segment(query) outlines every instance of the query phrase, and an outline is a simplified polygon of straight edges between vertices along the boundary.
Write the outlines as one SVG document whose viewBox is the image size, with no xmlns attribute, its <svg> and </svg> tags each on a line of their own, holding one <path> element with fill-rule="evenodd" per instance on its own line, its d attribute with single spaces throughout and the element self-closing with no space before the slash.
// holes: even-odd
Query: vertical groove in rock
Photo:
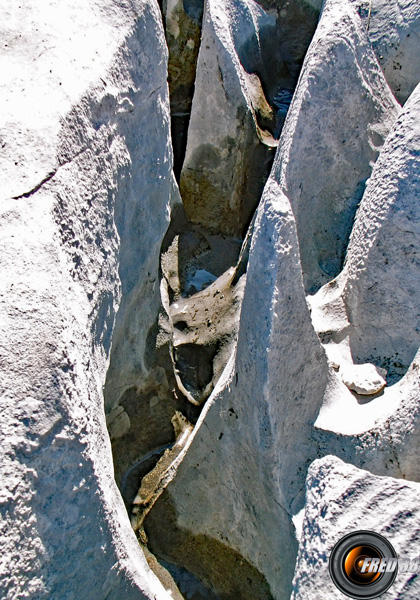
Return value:
<svg viewBox="0 0 420 600">
<path fill-rule="evenodd" d="M 178 182 L 179 180 L 187 143 L 187 134 L 191 111 L 191 107 L 196 76 L 197 61 L 200 44 L 202 22 L 204 6 L 204 0 L 163 0 L 161 8 L 169 54 L 168 63 L 168 78 L 170 98 L 172 143 L 174 150 L 174 173 Z"/>
<path fill-rule="evenodd" d="M 253 222 L 241 251 L 241 239 L 251 219 L 269 172 L 277 141 L 291 99 L 305 51 L 315 26 L 317 13 L 303 3 L 298 8 L 285 6 L 280 11 L 268 5 L 266 13 L 254 3 L 248 9 L 238 1 L 233 9 L 236 15 L 246 19 L 246 12 L 259 22 L 256 39 L 259 49 L 254 45 L 252 27 L 244 31 L 239 28 L 231 32 L 237 57 L 234 62 L 239 78 L 240 102 L 236 110 L 241 129 L 248 118 L 250 127 L 242 142 L 234 140 L 229 151 L 235 165 L 232 175 L 241 179 L 246 191 L 227 187 L 228 193 L 245 194 L 238 206 L 231 211 L 236 223 L 233 227 L 230 215 L 224 222 L 223 211 L 217 216 L 217 223 L 207 220 L 206 213 L 214 199 L 216 211 L 220 211 L 216 193 L 213 199 L 204 191 L 202 216 L 193 223 L 186 218 L 175 189 L 172 221 L 162 248 L 162 278 L 163 320 L 159 321 L 154 340 L 166 335 L 165 352 L 169 352 L 173 366 L 174 384 L 165 365 L 166 376 L 176 390 L 175 398 L 184 396 L 192 405 L 200 405 L 209 397 L 235 349 L 248 254 Z M 128 489 L 126 480 L 142 476 L 142 482 L 135 500 L 132 521 L 140 540 L 146 541 L 144 524 L 152 550 L 189 570 L 223 598 L 272 598 L 270 586 L 265 579 L 263 565 L 246 559 L 247 551 L 242 547 L 238 559 L 230 544 L 205 535 L 197 546 L 188 530 L 180 530 L 174 520 L 161 515 L 157 507 L 167 505 L 159 498 L 176 473 L 171 473 L 172 466 L 187 439 L 185 435 L 178 450 L 173 437 L 166 447 L 148 443 L 157 450 L 142 454 L 156 464 L 149 474 L 144 473 L 149 464 L 138 459 L 130 467 L 130 449 L 142 431 L 131 428 L 131 432 L 114 441 L 114 456 L 126 456 L 125 492 L 127 501 L 133 488 Z M 169 3 L 163 7 L 169 52 L 169 75 L 172 115 L 172 132 L 175 136 L 174 119 L 190 118 L 191 96 L 185 82 L 198 78 L 193 104 L 202 111 L 203 84 L 206 76 L 202 66 L 208 48 L 201 49 L 197 76 L 192 61 L 186 60 L 185 73 L 177 68 L 192 48 L 185 45 L 185 38 L 197 32 L 185 15 L 189 6 Z M 220 67 L 219 51 L 225 51 L 221 45 L 210 58 L 217 61 L 219 72 L 215 84 L 229 98 L 226 86 L 232 66 Z M 211 140 L 211 115 L 215 113 L 210 110 L 202 124 L 202 136 Z M 240 560 L 244 566 L 244 575 L 228 582 L 233 567 Z M 154 418 L 163 417 L 168 425 L 170 412 L 174 410 L 173 401 L 166 397 L 167 415 L 157 412 Z M 279 56 L 272 57 L 271 49 L 281 30 L 283 35 Z M 180 140 L 173 139 L 176 160 L 181 161 Z M 298 21 L 304 27 L 297 39 L 292 32 Z M 181 553 L 181 548 L 191 543 L 195 549 L 192 553 Z M 197 194 L 202 195 L 202 172 L 198 177 Z M 216 119 L 227 118 L 228 127 L 231 115 L 216 114 Z M 212 152 L 224 152 L 223 147 L 213 144 Z M 206 7 L 207 20 L 212 9 L 209 2 Z M 208 32 L 203 34 L 202 48 L 207 42 Z M 185 186 L 181 181 L 181 192 L 185 201 Z M 219 181 L 224 185 L 230 180 L 224 176 Z M 163 530 L 156 529 L 158 523 L 165 523 Z M 153 392 L 151 388 L 146 404 Z M 163 455 L 156 452 L 163 448 Z"/>
</svg>

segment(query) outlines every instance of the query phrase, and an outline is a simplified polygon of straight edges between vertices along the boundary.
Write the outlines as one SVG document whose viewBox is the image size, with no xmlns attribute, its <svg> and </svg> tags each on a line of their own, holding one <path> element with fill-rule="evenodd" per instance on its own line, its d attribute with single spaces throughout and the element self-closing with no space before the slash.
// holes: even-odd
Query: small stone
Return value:
<svg viewBox="0 0 420 600">
<path fill-rule="evenodd" d="M 359 365 L 347 365 L 342 369 L 341 376 L 343 383 L 351 390 L 361 395 L 370 395 L 375 394 L 381 390 L 386 386 L 386 381 L 385 377 L 388 372 L 384 369 L 377 367 L 370 363 Z"/>
<path fill-rule="evenodd" d="M 109 433 L 111 440 L 120 438 L 124 436 L 130 428 L 130 420 L 127 413 L 124 411 L 116 417 L 109 426 Z"/>
</svg>

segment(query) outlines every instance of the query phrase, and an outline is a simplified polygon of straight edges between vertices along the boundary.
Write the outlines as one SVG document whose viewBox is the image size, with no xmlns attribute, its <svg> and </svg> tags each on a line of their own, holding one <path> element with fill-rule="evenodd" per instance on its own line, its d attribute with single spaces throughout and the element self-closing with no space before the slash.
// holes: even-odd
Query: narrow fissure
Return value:
<svg viewBox="0 0 420 600">
<path fill-rule="evenodd" d="M 194 535 L 178 526 L 174 511 L 164 493 L 166 485 L 175 476 L 177 463 L 201 412 L 234 350 L 237 338 L 248 256 L 256 209 L 271 168 L 278 142 L 305 54 L 317 22 L 317 12 L 304 3 L 298 9 L 255 5 L 256 33 L 230 30 L 245 81 L 244 104 L 233 109 L 226 94 L 227 128 L 233 123 L 238 129 L 238 139 L 226 135 L 220 146 L 218 140 L 206 143 L 207 131 L 201 131 L 204 146 L 195 142 L 197 122 L 192 122 L 193 94 L 198 112 L 203 85 L 201 74 L 196 72 L 200 45 L 208 42 L 208 33 L 202 32 L 204 0 L 163 0 L 160 4 L 169 52 L 168 71 L 175 178 L 180 185 L 182 200 L 175 189 L 171 221 L 161 248 L 160 273 L 161 305 L 157 321 L 149 332 L 146 342 L 148 375 L 141 384 L 127 388 L 108 418 L 117 481 L 133 526 L 151 568 L 175 597 L 202 600 L 271 599 L 271 591 L 260 572 L 226 544 L 202 535 Z M 225 95 L 232 68 L 224 63 L 217 81 Z M 227 207 L 220 206 L 218 189 L 230 195 Z M 299 23 L 303 27 L 300 37 L 294 32 Z M 203 49 L 205 68 L 209 46 Z M 273 44 L 279 44 L 277 53 L 273 52 Z M 204 201 L 203 214 L 198 213 Z"/>
<path fill-rule="evenodd" d="M 204 6 L 204 0 L 162 0 L 161 7 L 164 29 L 169 52 L 168 69 L 168 79 L 170 98 L 171 122 L 171 131 L 174 159 L 174 174 L 179 184 L 187 143 L 187 134 L 191 111 L 200 41 Z"/>
</svg>

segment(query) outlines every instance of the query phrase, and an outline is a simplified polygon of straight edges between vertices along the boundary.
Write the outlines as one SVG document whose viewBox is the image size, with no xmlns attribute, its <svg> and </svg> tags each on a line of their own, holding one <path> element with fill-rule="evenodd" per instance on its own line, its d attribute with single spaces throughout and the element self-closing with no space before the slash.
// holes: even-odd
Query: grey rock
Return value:
<svg viewBox="0 0 420 600">
<path fill-rule="evenodd" d="M 172 141 L 174 149 L 174 171 L 178 180 L 185 153 L 188 126 L 191 110 L 191 106 L 194 89 L 197 61 L 200 44 L 202 19 L 204 6 L 204 0 L 162 0 L 161 5 L 164 25 L 169 54 L 168 61 L 168 80 L 170 95 Z"/>
<path fill-rule="evenodd" d="M 258 211 L 250 256 L 239 330 L 238 346 L 207 404 L 177 466 L 177 473 L 164 492 L 164 498 L 153 507 L 154 521 L 165 521 L 165 506 L 173 506 L 176 516 L 176 526 L 186 534 L 201 535 L 233 548 L 264 576 L 274 598 L 283 598 L 290 594 L 296 544 L 290 514 L 304 503 L 302 494 L 307 464 L 316 456 L 310 432 L 317 415 L 327 382 L 327 361 L 312 326 L 303 288 L 294 218 L 288 201 L 274 180 L 270 179 L 265 189 L 263 202 Z M 197 567 L 179 546 L 166 545 L 163 532 L 154 538 L 153 527 L 149 532 L 151 543 L 173 559 L 180 556 L 187 562 L 186 567 L 194 572 Z M 216 591 L 227 574 L 222 571 L 211 581 Z M 255 590 L 240 588 L 237 593 L 244 597 L 257 597 Z M 195 558 L 202 565 L 199 553 Z"/>
<path fill-rule="evenodd" d="M 397 120 L 399 108 L 388 87 L 368 41 L 361 21 L 350 1 L 326 2 L 317 35 L 309 52 L 281 138 L 277 161 L 266 184 L 254 227 L 236 352 L 231 358 L 172 472 L 166 489 L 144 523 L 153 546 L 194 572 L 205 556 L 199 547 L 193 558 L 182 548 L 192 536 L 233 548 L 264 577 L 273 598 L 287 598 L 292 590 L 292 575 L 297 544 L 293 522 L 304 505 L 303 489 L 308 466 L 316 457 L 332 453 L 375 474 L 418 480 L 419 474 L 414 455 L 418 439 L 419 385 L 417 360 L 407 354 L 406 374 L 396 385 L 359 387 L 352 393 L 340 378 L 346 367 L 356 373 L 371 368 L 377 375 L 383 365 L 364 353 L 352 355 L 357 340 L 372 341 L 367 319 L 359 326 L 361 314 L 383 318 L 379 296 L 370 306 L 367 294 L 359 304 L 359 295 L 370 288 L 372 276 L 391 290 L 395 285 L 376 265 L 371 239 L 376 239 L 376 218 L 385 227 L 381 215 L 393 201 L 392 187 L 386 199 L 379 190 L 395 179 L 395 187 L 415 189 L 417 151 L 415 93 Z M 352 179 L 353 194 L 362 176 L 368 178 L 386 135 L 390 131 L 364 195 L 349 246 L 347 263 L 341 275 L 306 302 L 300 262 L 314 227 L 335 210 L 333 201 L 317 213 L 300 211 L 286 195 L 297 189 L 304 168 L 308 191 L 318 180 L 327 185 L 327 170 L 320 167 L 323 153 L 335 160 L 329 147 L 338 131 L 356 137 L 362 156 L 349 151 L 349 160 L 360 173 Z M 325 136 L 325 146 L 302 162 L 303 140 L 321 135 L 309 110 L 304 114 L 300 108 L 322 95 L 315 84 L 305 96 L 304 85 L 311 86 L 314 81 L 337 86 L 352 76 L 357 83 L 354 103 L 344 102 L 340 120 Z M 415 320 L 416 293 L 411 286 L 412 302 L 407 307 L 405 333 L 415 353 L 414 333 L 407 332 Z M 398 253 L 399 286 L 415 282 L 412 270 Z M 332 62 L 331 73 L 341 65 L 346 75 L 340 80 L 325 76 L 328 52 L 341 60 Z M 176 543 L 169 544 L 159 523 L 169 518 L 176 533 Z M 336 172 L 337 195 L 350 167 L 343 159 Z M 228 573 L 213 574 L 210 565 L 204 575 L 216 588 Z M 392 161 L 390 151 L 397 143 L 402 161 Z M 388 237 L 400 246 L 398 227 Z M 406 196 L 411 211 L 417 195 Z M 308 306 L 326 353 L 314 331 Z M 300 553 L 306 553 L 306 538 L 301 538 Z M 361 308 L 355 319 L 348 306 Z M 359 135 L 357 118 L 366 119 Z M 372 236 L 356 232 L 372 227 Z M 347 222 L 348 236 L 353 224 L 353 216 Z M 368 398 L 359 392 L 376 392 Z M 401 325 L 394 313 L 395 329 Z M 301 593 L 310 596 L 301 584 Z M 344 223 L 343 214 L 337 222 Z"/>
<path fill-rule="evenodd" d="M 318 331 L 331 331 L 332 347 L 337 341 L 352 362 L 361 363 L 370 362 L 388 371 L 388 383 L 393 383 L 403 376 L 413 359 L 420 345 L 420 325 L 418 275 L 418 252 L 420 237 L 418 208 L 419 188 L 418 182 L 420 131 L 418 124 L 420 107 L 420 88 L 419 85 L 405 105 L 384 146 L 369 181 L 356 218 L 348 249 L 345 268 L 338 278 L 323 288 L 311 300 L 313 318 Z"/>
<path fill-rule="evenodd" d="M 404 103 L 410 95 L 420 80 L 420 63 L 418 59 L 420 51 L 420 6 L 416 0 L 356 0 L 359 11 L 362 17 L 371 42 L 389 84 L 398 101 Z"/>
<path fill-rule="evenodd" d="M 159 242 L 167 226 L 172 162 L 169 134 L 169 108 L 166 81 L 166 50 L 157 3 L 134 2 L 127 4 L 105 0 L 100 5 L 81 2 L 39 3 L 29 0 L 18 5 L 2 2 L 4 55 L 9 70 L 2 71 L 1 98 L 2 173 L 1 246 L 0 354 L 2 411 L 1 428 L 1 501 L 2 505 L 0 597 L 7 598 L 117 599 L 170 598 L 151 572 L 134 536 L 113 478 L 112 459 L 103 406 L 103 390 L 115 317 L 123 293 L 123 306 L 131 304 L 127 296 L 147 290 L 151 305 L 144 313 L 144 328 L 155 316 L 157 303 L 146 277 L 158 274 Z M 155 214 L 153 225 L 146 215 Z"/>
<path fill-rule="evenodd" d="M 166 46 L 157 2 L 39 3 L 28 0 L 15 6 L 3 2 L 6 69 L 2 78 L 0 125 L 3 182 L 0 230 L 1 505 L 0 544 L 0 595 L 6 598 L 167 599 L 180 596 L 175 582 L 147 550 L 147 561 L 137 539 L 179 566 L 192 594 L 249 600 L 339 598 L 325 570 L 332 543 L 366 513 L 364 527 L 389 533 L 399 549 L 410 527 L 409 551 L 417 540 L 420 423 L 418 241 L 420 87 L 415 89 L 418 9 L 413 0 L 393 3 L 326 0 L 289 110 L 304 56 L 318 20 L 319 1 L 207 0 L 186 158 L 180 184 L 191 225 L 186 222 L 172 168 Z M 174 108 L 188 113 L 201 18 L 200 0 L 162 2 L 172 59 L 169 66 Z M 234 267 L 244 231 L 257 204 L 277 145 L 277 158 L 240 255 L 238 266 Z M 402 577 L 394 591 L 401 599 L 418 599 L 418 581 Z M 132 516 L 133 534 L 117 484 L 128 507 L 138 491 Z M 312 297 L 304 296 L 339 273 L 347 247 L 347 259 L 341 273 Z M 411 94 L 401 113 L 390 87 L 402 102 Z M 186 73 L 176 73 L 177 61 L 186 63 Z"/>
<path fill-rule="evenodd" d="M 408 101 L 391 132 L 375 167 L 359 210 L 352 234 L 348 252 L 345 273 L 347 280 L 343 294 L 352 328 L 350 333 L 352 353 L 355 359 L 372 362 L 387 369 L 394 380 L 402 375 L 410 364 L 420 345 L 420 319 L 418 277 L 420 240 L 419 211 L 420 186 L 418 181 L 420 136 L 420 86 L 418 86 Z"/>
<path fill-rule="evenodd" d="M 417 540 L 420 524 L 418 509 L 419 484 L 386 477 L 377 477 L 367 471 L 358 469 L 332 456 L 328 456 L 314 462 L 309 469 L 306 487 L 306 502 L 302 529 L 300 533 L 300 548 L 297 560 L 291 600 L 305 600 L 342 599 L 343 595 L 335 586 L 329 574 L 328 567 L 329 557 L 334 546 L 344 535 L 359 530 L 375 531 L 390 541 L 399 556 L 411 559 L 418 557 L 418 544 Z M 420 581 L 411 573 L 404 573 L 399 570 L 395 581 L 390 589 L 380 597 L 386 600 L 397 598 L 406 599 L 416 598 L 420 592 Z"/>
<path fill-rule="evenodd" d="M 339 273 L 342 267 L 355 213 L 383 142 L 397 116 L 399 107 L 388 86 L 369 42 L 365 28 L 350 0 L 328 0 L 324 5 L 317 30 L 309 48 L 283 131 L 279 151 L 274 168 L 283 190 L 289 198 L 296 218 L 305 288 L 311 294 Z"/>
<path fill-rule="evenodd" d="M 187 214 L 191 221 L 200 224 L 209 230 L 237 236 L 243 234 L 259 199 L 273 159 L 278 136 L 287 108 L 276 106 L 275 99 L 280 91 L 290 92 L 294 89 L 305 52 L 316 26 L 318 12 L 306 2 L 257 3 L 253 1 L 227 0 L 220 2 L 210 0 L 206 5 L 203 21 L 203 26 L 185 160 L 182 170 L 180 187 Z M 299 26 L 300 36 L 294 34 Z"/>
</svg>

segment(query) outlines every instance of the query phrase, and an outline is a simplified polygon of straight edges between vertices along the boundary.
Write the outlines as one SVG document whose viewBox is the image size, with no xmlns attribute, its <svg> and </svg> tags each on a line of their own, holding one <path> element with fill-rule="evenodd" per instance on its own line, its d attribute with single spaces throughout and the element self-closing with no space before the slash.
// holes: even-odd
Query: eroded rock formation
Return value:
<svg viewBox="0 0 420 600">
<path fill-rule="evenodd" d="M 168 224 L 172 170 L 166 66 L 167 55 L 158 7 L 153 3 L 132 2 L 125 4 L 106 0 L 100 4 L 23 2 L 19 5 L 3 2 L 2 49 L 3 58 L 1 136 L 3 177 L 1 219 L 1 313 L 2 481 L 1 568 L 1 598 L 170 598 L 157 578 L 152 574 L 132 532 L 113 475 L 111 451 L 105 423 L 103 389 L 111 344 L 117 344 L 119 326 L 113 328 L 118 307 L 120 325 L 127 317 L 133 297 L 143 301 L 141 324 L 137 320 L 137 356 L 143 352 L 147 330 L 155 322 L 160 301 L 157 277 L 160 243 Z"/>
<path fill-rule="evenodd" d="M 1 140 L 3 183 L 1 277 L 2 462 L 1 591 L 4 598 L 254 600 L 341 598 L 328 575 L 328 555 L 339 537 L 355 529 L 373 529 L 387 536 L 399 552 L 416 552 L 419 472 L 417 459 L 420 431 L 419 285 L 420 11 L 417 0 L 387 2 L 380 0 L 261 0 L 100 1 L 88 6 L 81 2 L 42 5 L 26 0 L 19 5 L 4 4 Z M 384 598 L 418 599 L 418 582 L 402 575 Z"/>
</svg>

